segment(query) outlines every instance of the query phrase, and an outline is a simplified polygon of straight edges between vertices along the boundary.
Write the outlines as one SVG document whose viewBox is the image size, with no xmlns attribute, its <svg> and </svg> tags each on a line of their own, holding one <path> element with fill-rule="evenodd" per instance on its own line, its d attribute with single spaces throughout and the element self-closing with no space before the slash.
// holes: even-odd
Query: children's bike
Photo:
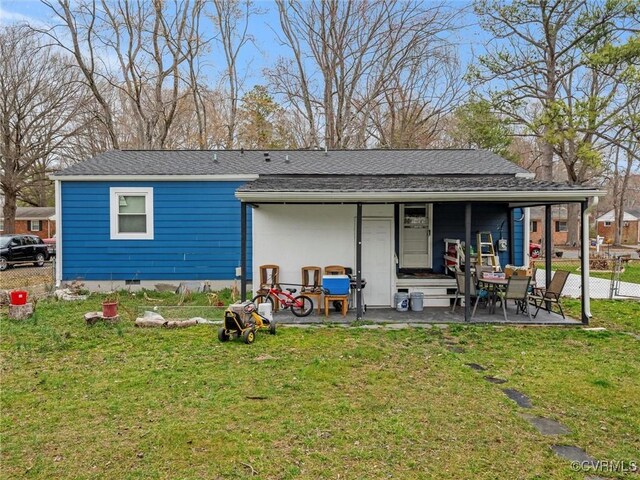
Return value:
<svg viewBox="0 0 640 480">
<path fill-rule="evenodd" d="M 274 302 L 279 302 L 280 308 L 285 309 L 290 308 L 293 314 L 298 317 L 304 317 L 309 315 L 313 310 L 313 302 L 310 297 L 303 295 L 294 296 L 291 294 L 296 293 L 296 289 L 288 288 L 284 291 L 280 288 L 272 285 L 269 289 L 268 293 L 255 296 L 251 301 L 257 306 L 262 303 L 270 303 L 273 311 Z"/>
</svg>

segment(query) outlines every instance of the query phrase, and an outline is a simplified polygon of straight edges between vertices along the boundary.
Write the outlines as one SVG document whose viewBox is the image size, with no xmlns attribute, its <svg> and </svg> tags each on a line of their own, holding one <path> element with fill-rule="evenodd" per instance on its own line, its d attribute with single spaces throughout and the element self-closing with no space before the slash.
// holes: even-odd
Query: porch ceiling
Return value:
<svg viewBox="0 0 640 480">
<path fill-rule="evenodd" d="M 606 193 L 593 187 L 576 186 L 544 181 L 538 181 L 511 175 L 460 175 L 456 176 L 436 175 L 429 176 L 419 175 L 337 175 L 329 176 L 313 175 L 277 176 L 262 176 L 257 180 L 241 186 L 236 192 L 236 197 L 243 201 L 261 203 L 342 203 L 349 202 L 378 203 L 428 201 L 486 201 L 509 202 L 564 202 L 581 201 L 594 196 L 601 196 Z"/>
</svg>

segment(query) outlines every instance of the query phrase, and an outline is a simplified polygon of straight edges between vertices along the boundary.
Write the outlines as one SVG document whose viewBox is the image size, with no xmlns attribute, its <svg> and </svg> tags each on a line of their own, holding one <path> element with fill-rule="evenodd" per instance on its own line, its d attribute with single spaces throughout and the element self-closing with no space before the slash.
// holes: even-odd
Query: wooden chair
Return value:
<svg viewBox="0 0 640 480">
<path fill-rule="evenodd" d="M 259 267 L 260 282 L 260 286 L 257 294 L 269 294 L 269 287 L 275 287 L 280 288 L 279 281 L 279 266 L 272 264 L 266 264 Z M 279 302 L 274 298 L 273 305 L 274 312 L 277 312 L 279 309 Z"/>
<path fill-rule="evenodd" d="M 528 314 L 530 320 L 532 320 L 530 309 L 528 308 L 529 302 L 529 285 L 532 278 L 528 276 L 511 276 L 508 281 L 506 290 L 497 292 L 497 296 L 501 300 L 504 318 L 507 322 L 506 304 L 509 299 L 516 301 L 516 306 L 518 313 L 521 309 Z"/>
<path fill-rule="evenodd" d="M 348 310 L 348 305 L 349 295 L 324 295 L 324 302 L 325 316 L 328 316 L 330 302 L 341 302 L 341 312 L 343 317 L 345 317 Z M 346 275 L 346 267 L 339 265 L 324 266 L 324 275 Z"/>
<path fill-rule="evenodd" d="M 346 274 L 346 270 L 344 266 L 336 265 L 332 265 L 330 266 L 325 266 L 324 269 L 324 275 L 342 275 Z"/>
<path fill-rule="evenodd" d="M 529 296 L 529 297 L 537 308 L 533 318 L 535 318 L 541 308 L 545 310 L 549 313 L 552 311 L 552 305 L 557 304 L 561 314 L 564 320 L 565 317 L 560 300 L 561 299 L 561 295 L 570 273 L 569 271 L 557 270 L 554 274 L 548 288 L 538 287 L 540 288 L 534 288 L 533 294 Z"/>
<path fill-rule="evenodd" d="M 455 273 L 456 277 L 457 289 L 456 294 L 452 308 L 452 314 L 455 310 L 456 306 L 458 302 L 459 297 L 464 298 L 465 296 L 465 272 L 458 270 Z M 471 299 L 475 299 L 474 306 L 472 314 L 472 318 L 474 317 L 480 297 L 477 291 L 476 284 L 476 279 L 474 274 L 472 274 L 471 279 L 470 295 Z"/>
<path fill-rule="evenodd" d="M 315 266 L 306 266 L 301 268 L 302 279 L 301 286 L 301 294 L 305 295 L 314 299 L 319 315 L 321 308 L 321 302 L 320 300 L 322 295 L 321 274 L 322 268 Z"/>
</svg>

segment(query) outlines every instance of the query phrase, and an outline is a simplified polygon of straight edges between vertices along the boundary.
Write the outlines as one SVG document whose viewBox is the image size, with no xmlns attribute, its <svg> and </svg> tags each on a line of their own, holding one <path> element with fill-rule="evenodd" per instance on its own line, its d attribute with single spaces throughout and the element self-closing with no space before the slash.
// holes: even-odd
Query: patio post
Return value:
<svg viewBox="0 0 640 480">
<path fill-rule="evenodd" d="M 469 322 L 471 318 L 471 298 L 470 294 L 471 284 L 471 224 L 472 204 L 468 201 L 465 205 L 465 295 L 464 299 L 465 303 L 465 322 Z"/>
<path fill-rule="evenodd" d="M 247 288 L 246 286 L 247 276 L 247 205 L 244 201 L 240 201 L 241 208 L 240 217 L 241 227 L 240 250 L 241 248 L 240 257 L 240 267 L 241 275 L 240 273 L 241 285 L 241 301 L 245 301 L 247 294 Z"/>
<path fill-rule="evenodd" d="M 552 275 L 552 253 L 551 249 L 552 241 L 551 242 L 552 235 L 551 231 L 552 227 L 551 214 L 551 205 L 545 205 L 545 233 L 544 237 L 545 247 L 545 288 L 548 288 L 550 284 Z"/>
<path fill-rule="evenodd" d="M 357 207 L 356 236 L 356 309 L 356 314 L 357 320 L 361 320 L 363 316 L 362 301 L 362 204 L 358 202 Z"/>
<path fill-rule="evenodd" d="M 508 235 L 509 243 L 509 263 L 513 265 L 515 262 L 515 244 L 514 240 L 515 232 L 515 226 L 514 213 L 515 209 L 511 208 L 507 208 Z"/>
<path fill-rule="evenodd" d="M 552 210 L 551 205 L 546 205 L 545 208 L 545 274 L 545 288 L 549 288 L 552 277 L 552 240 L 551 241 L 552 235 L 551 231 L 552 227 L 552 218 L 551 220 Z M 547 301 L 546 306 L 548 311 L 551 307 L 551 303 Z"/>
<path fill-rule="evenodd" d="M 582 316 L 581 320 L 583 324 L 588 325 L 591 314 L 590 310 L 589 271 L 589 249 L 590 245 L 589 234 L 589 226 L 588 201 L 585 200 L 581 202 L 581 288 L 582 286 L 581 304 Z"/>
</svg>

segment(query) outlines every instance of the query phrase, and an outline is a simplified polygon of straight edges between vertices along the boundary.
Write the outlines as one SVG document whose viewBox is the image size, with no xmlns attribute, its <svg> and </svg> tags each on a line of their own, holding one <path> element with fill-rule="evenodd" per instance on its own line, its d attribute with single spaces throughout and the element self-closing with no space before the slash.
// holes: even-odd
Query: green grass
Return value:
<svg viewBox="0 0 640 480">
<path fill-rule="evenodd" d="M 621 273 L 620 278 L 621 281 L 640 284 L 640 261 L 636 260 L 629 261 L 625 267 L 625 271 Z M 575 274 L 580 274 L 580 259 L 574 259 L 567 260 L 559 259 L 553 259 L 552 266 L 552 270 L 565 270 Z M 590 276 L 592 277 L 610 280 L 613 274 L 609 271 L 606 272 L 590 270 Z M 544 264 L 540 263 L 539 268 L 544 268 Z"/>
<path fill-rule="evenodd" d="M 403 331 L 330 328 L 282 328 L 276 336 L 260 334 L 254 345 L 217 342 L 215 328 L 205 325 L 180 330 L 134 329 L 129 315 L 150 303 L 140 296 L 120 298 L 126 318 L 120 325 L 84 326 L 82 313 L 99 308 L 99 297 L 81 303 L 39 302 L 36 317 L 24 322 L 0 320 L 2 384 L 0 417 L 2 478 L 226 478 L 363 478 L 584 479 L 584 473 L 571 472 L 570 464 L 549 451 L 554 439 L 542 436 L 518 415 L 521 410 L 481 376 L 489 374 L 508 379 L 507 387 L 518 388 L 533 399 L 535 413 L 560 420 L 573 431 L 559 442 L 581 446 L 598 459 L 637 461 L 640 448 L 640 341 L 619 331 L 592 332 L 573 328 L 529 328 L 462 326 Z M 594 302 L 595 324 L 640 333 L 638 303 Z M 490 369 L 479 373 L 464 365 L 475 361 Z M 455 355 L 445 347 L 454 342 L 466 351 Z M 206 306 L 205 296 L 195 296 L 187 304 Z M 154 296 L 169 304 L 172 295 Z M 621 325 L 611 312 L 620 312 Z"/>
</svg>

